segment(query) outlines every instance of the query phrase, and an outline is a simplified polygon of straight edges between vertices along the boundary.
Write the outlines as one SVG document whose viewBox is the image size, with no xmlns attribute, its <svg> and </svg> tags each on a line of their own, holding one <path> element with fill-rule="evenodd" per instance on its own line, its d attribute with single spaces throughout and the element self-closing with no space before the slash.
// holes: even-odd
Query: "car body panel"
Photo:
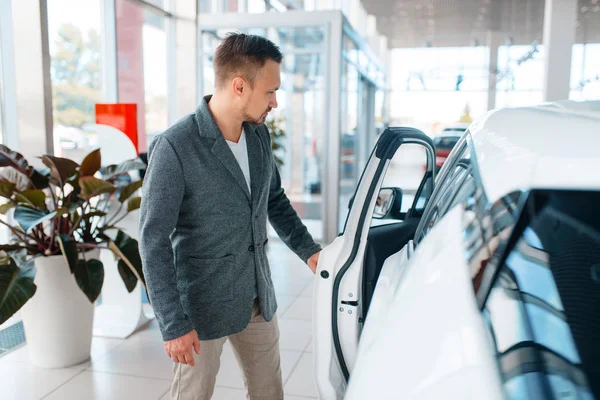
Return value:
<svg viewBox="0 0 600 400">
<path fill-rule="evenodd" d="M 432 230 L 409 260 L 405 260 L 406 249 L 387 259 L 382 275 L 396 281 L 383 284 L 381 291 L 378 284 L 372 304 L 388 302 L 388 307 L 380 308 L 374 316 L 370 313 L 359 346 L 358 358 L 360 362 L 356 364 L 347 389 L 346 399 L 376 399 L 397 398 L 400 393 L 403 399 L 453 398 L 459 399 L 502 399 L 502 388 L 496 363 L 483 319 L 476 302 L 469 270 L 464 257 L 461 234 L 463 209 L 459 206 L 454 209 Z"/>
<path fill-rule="evenodd" d="M 557 105 L 547 105 L 535 107 L 501 109 L 493 111 L 474 121 L 469 128 L 477 157 L 477 163 L 484 188 L 489 200 L 493 202 L 510 192 L 524 188 L 596 188 L 600 180 L 597 169 L 598 151 L 595 145 L 584 145 L 597 142 L 600 123 L 600 101 L 593 101 L 582 104 L 575 102 L 562 102 Z"/>
</svg>

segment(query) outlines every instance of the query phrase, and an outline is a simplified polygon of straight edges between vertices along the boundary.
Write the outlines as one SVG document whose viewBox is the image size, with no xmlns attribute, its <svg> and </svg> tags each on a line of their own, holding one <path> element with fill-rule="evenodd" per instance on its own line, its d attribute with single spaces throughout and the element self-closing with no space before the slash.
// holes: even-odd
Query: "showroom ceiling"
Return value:
<svg viewBox="0 0 600 400">
<path fill-rule="evenodd" d="M 500 31 L 506 42 L 514 44 L 529 44 L 535 41 L 542 43 L 545 0 L 362 0 L 363 5 L 368 13 L 376 16 L 378 31 L 389 38 L 389 47 L 457 46 L 485 45 L 488 30 Z M 579 0 L 577 43 L 586 43 L 600 42 L 600 0 Z"/>
</svg>

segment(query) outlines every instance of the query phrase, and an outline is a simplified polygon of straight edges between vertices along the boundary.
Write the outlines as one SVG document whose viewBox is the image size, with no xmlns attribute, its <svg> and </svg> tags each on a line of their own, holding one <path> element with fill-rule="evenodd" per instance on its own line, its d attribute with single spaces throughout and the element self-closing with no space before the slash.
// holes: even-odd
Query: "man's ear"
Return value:
<svg viewBox="0 0 600 400">
<path fill-rule="evenodd" d="M 236 77 L 232 82 L 232 89 L 234 93 L 238 96 L 242 96 L 247 87 L 247 84 L 244 79 L 240 77 Z"/>
</svg>

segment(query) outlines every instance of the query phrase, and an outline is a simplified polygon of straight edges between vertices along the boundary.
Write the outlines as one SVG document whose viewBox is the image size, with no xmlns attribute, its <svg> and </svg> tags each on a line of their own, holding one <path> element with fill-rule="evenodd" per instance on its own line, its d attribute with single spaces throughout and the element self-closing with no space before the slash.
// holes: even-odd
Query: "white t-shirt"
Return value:
<svg viewBox="0 0 600 400">
<path fill-rule="evenodd" d="M 249 164 L 247 146 L 245 133 L 243 129 L 238 143 L 226 141 L 235 157 L 242 171 L 247 183 L 249 192 L 251 193 L 250 176 Z"/>
</svg>

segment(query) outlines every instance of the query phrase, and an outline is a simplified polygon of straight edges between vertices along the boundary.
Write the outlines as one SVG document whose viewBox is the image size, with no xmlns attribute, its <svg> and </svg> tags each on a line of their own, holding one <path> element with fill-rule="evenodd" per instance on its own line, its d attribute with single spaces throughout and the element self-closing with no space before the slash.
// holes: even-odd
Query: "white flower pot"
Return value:
<svg viewBox="0 0 600 400">
<path fill-rule="evenodd" d="M 62 255 L 47 257 L 40 257 L 35 260 L 36 272 L 35 282 L 37 290 L 34 296 L 25 305 L 22 310 L 22 314 L 27 344 L 31 362 L 35 365 L 46 368 L 62 368 L 82 363 L 90 358 L 94 312 L 94 306 L 80 289 L 74 277 L 71 273 L 67 261 Z M 93 250 L 86 254 L 86 259 L 99 259 L 99 250 Z"/>
</svg>

